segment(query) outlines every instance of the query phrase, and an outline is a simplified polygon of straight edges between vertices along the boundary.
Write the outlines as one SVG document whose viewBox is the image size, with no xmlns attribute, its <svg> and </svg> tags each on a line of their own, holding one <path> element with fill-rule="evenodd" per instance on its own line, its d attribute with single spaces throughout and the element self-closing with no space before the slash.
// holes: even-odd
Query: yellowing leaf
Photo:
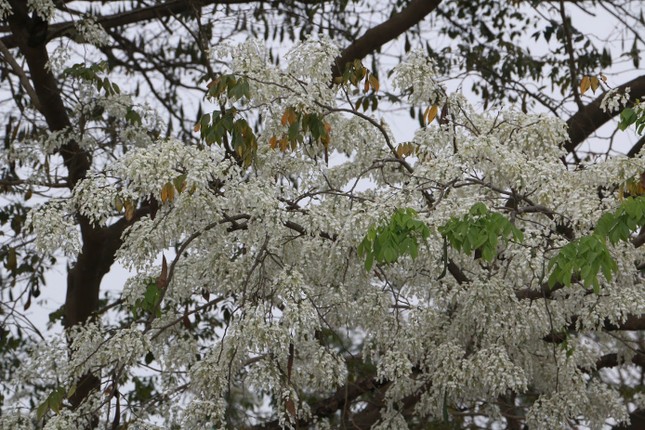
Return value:
<svg viewBox="0 0 645 430">
<path fill-rule="evenodd" d="M 275 149 L 277 147 L 278 141 L 277 137 L 274 134 L 269 140 L 269 146 L 273 149 Z"/>
<path fill-rule="evenodd" d="M 581 94 L 583 94 L 589 89 L 591 85 L 590 78 L 589 76 L 583 76 L 583 77 L 580 83 L 580 90 Z"/>
<path fill-rule="evenodd" d="M 201 122 L 200 124 L 199 122 L 195 124 L 194 128 L 194 132 L 199 132 L 201 128 Z"/>
<path fill-rule="evenodd" d="M 296 122 L 297 118 L 296 114 L 293 108 L 290 107 L 286 109 L 281 119 L 281 123 L 283 126 L 287 125 L 291 125 Z"/>
<path fill-rule="evenodd" d="M 369 91 L 370 87 L 369 77 L 366 77 L 364 84 L 364 92 L 367 93 Z"/>
<path fill-rule="evenodd" d="M 133 203 L 131 200 L 127 200 L 124 204 L 125 210 L 125 217 L 126 221 L 130 221 L 134 218 L 135 208 Z"/>
<path fill-rule="evenodd" d="M 118 197 L 115 197 L 114 205 L 117 212 L 121 212 L 123 210 L 124 204 L 124 203 L 121 197 L 117 196 Z"/>
<path fill-rule="evenodd" d="M 207 88 L 210 89 L 210 88 L 218 83 L 219 83 L 220 78 L 216 78 L 207 84 Z"/>
<path fill-rule="evenodd" d="M 402 158 L 411 155 L 414 151 L 414 147 L 412 143 L 408 142 L 398 145 L 398 146 L 396 150 L 397 156 L 401 157 Z"/>
<path fill-rule="evenodd" d="M 427 109 L 424 115 L 425 123 L 425 124 L 429 124 L 436 118 L 438 111 L 438 107 L 437 105 L 433 105 Z"/>
<path fill-rule="evenodd" d="M 173 184 L 175 188 L 179 193 L 183 192 L 186 188 L 186 179 L 187 175 L 186 174 L 182 174 L 173 179 Z"/>
<path fill-rule="evenodd" d="M 600 82 L 598 78 L 594 76 L 590 78 L 590 85 L 593 92 L 594 94 L 598 88 L 600 84 Z"/>
<path fill-rule="evenodd" d="M 372 75 L 369 76 L 369 82 L 374 92 L 378 92 L 380 87 L 380 84 L 377 77 L 372 74 Z"/>
<path fill-rule="evenodd" d="M 166 203 L 168 201 L 172 202 L 174 199 L 174 193 L 175 189 L 172 183 L 171 182 L 167 182 L 162 188 L 161 193 L 161 199 L 162 203 Z"/>
<path fill-rule="evenodd" d="M 77 389 L 77 385 L 76 384 L 72 384 L 69 389 L 67 393 L 67 398 L 68 398 L 72 397 L 75 393 Z"/>
</svg>

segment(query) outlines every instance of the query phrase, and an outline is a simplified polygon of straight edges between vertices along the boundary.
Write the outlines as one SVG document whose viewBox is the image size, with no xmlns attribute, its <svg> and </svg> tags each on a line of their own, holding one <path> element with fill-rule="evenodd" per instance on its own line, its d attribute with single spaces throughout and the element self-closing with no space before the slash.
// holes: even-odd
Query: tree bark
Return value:
<svg viewBox="0 0 645 430">
<path fill-rule="evenodd" d="M 581 109 L 566 121 L 569 128 L 569 133 L 570 141 L 565 144 L 565 147 L 568 152 L 572 152 L 593 133 L 620 112 L 605 113 L 600 109 L 600 105 L 605 94 L 603 94 Z M 640 99 L 645 98 L 645 75 L 643 75 L 617 87 L 618 91 L 622 93 L 627 87 L 631 88 L 630 93 L 631 100 Z"/>
<path fill-rule="evenodd" d="M 333 76 L 336 77 L 342 75 L 345 64 L 354 60 L 363 58 L 399 36 L 422 21 L 429 14 L 437 8 L 442 0 L 413 0 L 402 11 L 380 24 L 373 27 L 366 31 L 364 35 L 357 39 L 342 51 L 341 55 L 336 60 L 336 66 L 333 71 Z"/>
</svg>

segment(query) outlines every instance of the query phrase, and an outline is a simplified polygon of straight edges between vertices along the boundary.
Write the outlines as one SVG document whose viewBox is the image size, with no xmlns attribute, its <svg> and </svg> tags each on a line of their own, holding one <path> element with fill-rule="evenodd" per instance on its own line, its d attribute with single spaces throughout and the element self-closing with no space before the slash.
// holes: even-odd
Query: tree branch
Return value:
<svg viewBox="0 0 645 430">
<path fill-rule="evenodd" d="M 49 58 L 45 43 L 40 43 L 35 46 L 30 46 L 29 17 L 26 3 L 18 0 L 10 0 L 10 4 L 14 13 L 8 19 L 10 26 L 18 45 L 28 64 L 35 93 L 40 104 L 42 113 L 51 131 L 61 131 L 71 127 L 71 123 L 61 96 L 56 79 L 47 66 Z M 73 140 L 69 140 L 59 150 L 69 174 L 68 182 L 71 189 L 82 178 L 84 177 L 90 166 L 89 155 Z"/>
<path fill-rule="evenodd" d="M 14 72 L 18 76 L 21 83 L 26 92 L 29 96 L 35 108 L 42 113 L 41 105 L 37 95 L 28 78 L 24 70 L 22 69 L 13 56 L 10 51 L 0 39 L 0 52 L 3 56 L 6 62 L 10 65 Z"/>
<path fill-rule="evenodd" d="M 570 141 L 565 144 L 565 149 L 569 152 L 573 152 L 577 147 L 581 143 L 589 137 L 594 132 L 619 113 L 618 112 L 610 113 L 605 113 L 599 108 L 604 95 L 603 94 L 572 116 L 567 122 L 569 129 L 569 133 Z M 618 92 L 623 92 L 627 87 L 631 87 L 630 96 L 632 99 L 645 98 L 645 75 L 640 76 L 618 87 Z"/>
<path fill-rule="evenodd" d="M 429 14 L 436 9 L 442 0 L 412 0 L 406 8 L 386 21 L 370 29 L 362 36 L 357 39 L 350 45 L 343 50 L 341 54 L 336 60 L 336 66 L 333 71 L 334 77 L 340 76 L 343 73 L 345 64 L 354 60 L 363 58 L 378 49 L 386 43 L 395 39 L 406 31 L 420 22 Z"/>
<path fill-rule="evenodd" d="M 174 0 L 152 6 L 138 8 L 133 10 L 105 16 L 97 16 L 97 22 L 105 29 L 117 27 L 149 20 L 161 18 L 184 13 L 199 9 L 212 4 L 230 5 L 256 3 L 261 3 L 261 1 L 253 0 Z M 77 38 L 77 32 L 74 22 L 64 22 L 50 25 L 48 33 L 45 41 L 49 41 L 56 38 L 66 36 L 72 39 Z M 13 35 L 8 35 L 0 39 L 7 47 L 12 48 L 17 46 L 17 41 Z M 316 0 L 301 0 L 297 3 L 307 4 L 320 3 Z"/>
</svg>

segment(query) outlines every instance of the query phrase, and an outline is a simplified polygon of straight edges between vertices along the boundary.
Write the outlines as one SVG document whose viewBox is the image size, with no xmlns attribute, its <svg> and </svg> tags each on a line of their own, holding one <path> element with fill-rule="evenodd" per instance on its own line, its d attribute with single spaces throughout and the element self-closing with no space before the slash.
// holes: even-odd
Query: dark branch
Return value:
<svg viewBox="0 0 645 430">
<path fill-rule="evenodd" d="M 605 113 L 599 108 L 604 95 L 603 94 L 572 116 L 567 122 L 569 129 L 569 133 L 570 141 L 565 144 L 565 147 L 568 152 L 572 152 L 584 141 L 599 128 L 614 117 L 619 112 L 609 113 Z M 618 92 L 623 92 L 627 87 L 631 87 L 630 96 L 632 100 L 645 98 L 645 74 L 618 87 Z"/>
<path fill-rule="evenodd" d="M 374 52 L 385 44 L 393 40 L 423 20 L 429 14 L 436 9 L 442 0 L 413 0 L 406 8 L 386 21 L 370 29 L 362 36 L 356 40 L 342 51 L 341 55 L 336 60 L 336 67 L 334 71 L 334 76 L 340 76 L 343 72 L 345 64 L 356 59 L 360 59 Z"/>
</svg>

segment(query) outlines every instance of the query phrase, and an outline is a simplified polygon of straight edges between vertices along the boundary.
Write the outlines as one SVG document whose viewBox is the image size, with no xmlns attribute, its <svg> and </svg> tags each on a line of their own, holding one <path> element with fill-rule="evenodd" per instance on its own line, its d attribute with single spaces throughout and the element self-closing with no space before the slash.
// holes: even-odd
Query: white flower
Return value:
<svg viewBox="0 0 645 430">
<path fill-rule="evenodd" d="M 600 108 L 603 112 L 610 113 L 618 111 L 628 103 L 630 96 L 629 94 L 631 89 L 628 86 L 623 93 L 619 93 L 617 88 L 609 90 L 604 96 L 600 104 Z"/>
<path fill-rule="evenodd" d="M 43 19 L 47 21 L 54 17 L 56 9 L 54 2 L 51 0 L 28 0 L 27 3 L 29 11 L 35 12 Z"/>
<path fill-rule="evenodd" d="M 7 0 L 0 0 L 0 19 L 3 19 L 10 15 L 11 11 L 11 7 Z"/>
<path fill-rule="evenodd" d="M 436 72 L 434 63 L 423 51 L 412 51 L 405 60 L 394 69 L 394 87 L 404 91 L 411 91 L 409 98 L 410 103 L 414 105 L 441 105 L 445 99 L 445 91 L 436 81 Z"/>
<path fill-rule="evenodd" d="M 102 26 L 96 22 L 95 16 L 85 16 L 83 19 L 75 21 L 74 24 L 81 40 L 85 43 L 88 43 L 98 47 L 106 45 L 109 41 L 109 37 Z"/>
<path fill-rule="evenodd" d="M 35 238 L 35 244 L 38 249 L 48 254 L 54 254 L 57 250 L 61 249 L 65 255 L 74 256 L 80 251 L 81 246 L 78 228 L 74 218 L 74 212 L 70 205 L 69 201 L 52 199 L 47 203 L 29 212 L 27 219 L 27 223 L 33 230 Z"/>
</svg>

